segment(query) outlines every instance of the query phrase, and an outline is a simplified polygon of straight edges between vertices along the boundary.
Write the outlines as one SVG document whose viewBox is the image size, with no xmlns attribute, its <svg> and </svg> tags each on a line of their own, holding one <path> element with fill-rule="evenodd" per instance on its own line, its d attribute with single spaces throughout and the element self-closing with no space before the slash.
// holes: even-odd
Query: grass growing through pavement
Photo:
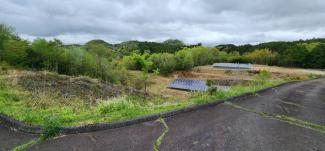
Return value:
<svg viewBox="0 0 325 151">
<path fill-rule="evenodd" d="M 161 118 L 161 119 L 158 120 L 161 121 L 163 124 L 166 130 L 160 135 L 156 142 L 156 145 L 154 145 L 153 150 L 154 151 L 158 151 L 159 147 L 161 144 L 161 142 L 165 135 L 169 130 L 169 128 L 165 121 Z"/>
<path fill-rule="evenodd" d="M 38 140 L 29 142 L 16 147 L 11 150 L 12 151 L 18 151 L 23 149 L 29 146 L 37 144 L 43 141 L 42 139 L 41 141 L 40 137 Z"/>
<path fill-rule="evenodd" d="M 43 125 L 43 117 L 52 116 L 58 119 L 62 126 L 77 126 L 116 121 L 128 119 L 141 116 L 163 112 L 203 103 L 211 101 L 261 89 L 279 84 L 286 81 L 268 82 L 254 87 L 252 86 L 244 86 L 240 85 L 232 87 L 230 90 L 221 90 L 212 95 L 204 92 L 194 92 L 190 93 L 191 96 L 186 100 L 152 98 L 149 100 L 143 100 L 143 98 L 137 96 L 133 96 L 114 98 L 104 100 L 99 98 L 94 101 L 96 103 L 90 103 L 92 101 L 77 97 L 59 97 L 58 95 L 45 91 L 35 92 L 29 91 L 14 82 L 9 82 L 2 76 L 0 76 L 0 113 L 3 113 L 16 119 L 32 125 Z"/>
<path fill-rule="evenodd" d="M 42 142 L 47 139 L 51 139 L 55 137 L 60 135 L 61 130 L 60 128 L 60 124 L 58 120 L 59 119 L 53 118 L 55 117 L 51 117 L 47 116 L 49 117 L 45 117 L 43 121 L 43 129 L 40 138 L 37 140 L 31 141 L 29 142 L 16 147 L 10 151 L 18 151 L 23 149 L 29 146 L 35 145 Z"/>
<path fill-rule="evenodd" d="M 258 114 L 264 117 L 279 121 L 294 125 L 302 127 L 313 130 L 323 133 L 325 133 L 325 126 L 315 124 L 291 117 L 286 116 L 284 115 L 280 115 L 272 113 L 260 112 L 254 110 L 248 109 L 238 105 L 231 102 L 226 101 L 225 103 L 232 106 L 242 110 Z"/>
</svg>

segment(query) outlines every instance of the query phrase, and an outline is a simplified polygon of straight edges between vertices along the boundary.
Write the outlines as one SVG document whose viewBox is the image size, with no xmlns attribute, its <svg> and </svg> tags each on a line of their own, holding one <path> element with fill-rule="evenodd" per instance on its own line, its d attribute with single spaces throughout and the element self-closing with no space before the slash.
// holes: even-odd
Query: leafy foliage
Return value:
<svg viewBox="0 0 325 151">
<path fill-rule="evenodd" d="M 214 81 L 210 79 L 207 79 L 206 81 L 206 85 L 210 87 L 211 86 L 213 85 Z"/>
<path fill-rule="evenodd" d="M 213 95 L 217 92 L 217 87 L 213 86 L 210 86 L 207 91 L 211 97 Z"/>
<path fill-rule="evenodd" d="M 44 140 L 48 138 L 52 138 L 57 136 L 61 133 L 60 122 L 57 118 L 50 116 L 48 116 L 44 118 L 43 130 L 42 131 L 41 139 Z"/>
</svg>

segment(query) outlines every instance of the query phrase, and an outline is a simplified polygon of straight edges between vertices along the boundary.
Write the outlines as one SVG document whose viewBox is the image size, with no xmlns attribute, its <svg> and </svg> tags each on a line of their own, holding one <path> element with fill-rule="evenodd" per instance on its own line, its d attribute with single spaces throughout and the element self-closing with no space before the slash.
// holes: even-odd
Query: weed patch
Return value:
<svg viewBox="0 0 325 151">
<path fill-rule="evenodd" d="M 31 141 L 29 142 L 16 147 L 10 151 L 18 151 L 23 149 L 29 146 L 35 145 L 44 141 L 47 139 L 51 139 L 59 135 L 61 131 L 60 124 L 58 120 L 54 117 L 48 116 L 49 117 L 45 117 L 43 121 L 43 129 L 41 135 L 41 137 L 37 140 Z"/>
<path fill-rule="evenodd" d="M 48 138 L 53 138 L 57 136 L 61 133 L 61 130 L 60 125 L 61 125 L 59 120 L 54 117 L 48 116 L 44 118 L 43 130 L 42 131 L 41 138 L 39 139 L 44 140 L 46 140 Z"/>
<path fill-rule="evenodd" d="M 166 130 L 160 135 L 156 142 L 156 145 L 154 145 L 153 150 L 154 151 L 158 151 L 159 149 L 160 144 L 161 146 L 161 142 L 164 137 L 169 130 L 169 127 L 168 126 L 162 118 L 158 120 L 161 121 L 163 124 Z"/>
<path fill-rule="evenodd" d="M 39 143 L 43 141 L 39 138 L 38 140 L 29 142 L 16 147 L 11 150 L 12 151 L 18 151 L 23 149 L 29 146 L 31 146 Z"/>
<path fill-rule="evenodd" d="M 254 110 L 248 109 L 238 105 L 231 102 L 226 101 L 225 103 L 239 109 L 250 112 L 255 113 L 267 118 L 283 122 L 294 125 L 302 127 L 313 130 L 320 132 L 325 134 L 325 126 L 315 124 L 291 117 L 286 116 L 284 115 L 280 115 L 272 113 L 260 112 Z"/>
</svg>

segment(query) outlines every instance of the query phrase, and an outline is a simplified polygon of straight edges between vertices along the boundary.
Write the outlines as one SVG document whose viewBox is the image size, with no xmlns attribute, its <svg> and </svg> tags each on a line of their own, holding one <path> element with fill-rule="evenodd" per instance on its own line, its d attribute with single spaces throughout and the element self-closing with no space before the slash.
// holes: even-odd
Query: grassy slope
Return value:
<svg viewBox="0 0 325 151">
<path fill-rule="evenodd" d="M 4 77 L 0 77 L 0 112 L 8 115 L 20 121 L 22 121 L 32 125 L 42 125 L 44 116 L 55 116 L 62 124 L 62 126 L 76 126 L 123 120 L 127 119 L 171 110 L 215 100 L 248 92 L 276 85 L 284 82 L 285 81 L 280 81 L 268 83 L 254 87 L 250 86 L 236 86 L 231 88 L 233 89 L 226 91 L 220 91 L 214 95 L 211 96 L 206 93 L 198 92 L 192 93 L 188 100 L 178 100 L 170 99 L 164 100 L 157 98 L 153 98 L 149 100 L 144 100 L 135 96 L 120 98 L 115 98 L 107 100 L 96 100 L 96 104 L 89 104 L 87 100 L 76 97 L 74 98 L 58 98 L 54 95 L 46 92 L 40 92 L 36 93 L 27 91 L 17 84 L 13 84 L 4 79 Z"/>
</svg>

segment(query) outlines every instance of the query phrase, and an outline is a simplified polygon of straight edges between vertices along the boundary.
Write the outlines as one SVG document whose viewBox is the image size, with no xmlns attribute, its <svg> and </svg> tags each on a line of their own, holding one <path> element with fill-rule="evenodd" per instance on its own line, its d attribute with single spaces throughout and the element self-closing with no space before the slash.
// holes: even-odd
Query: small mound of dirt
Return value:
<svg viewBox="0 0 325 151">
<path fill-rule="evenodd" d="M 93 98 L 100 98 L 105 99 L 114 97 L 132 95 L 137 95 L 141 93 L 131 88 L 126 88 L 108 83 L 86 77 L 73 77 L 61 75 L 53 74 L 48 74 L 38 73 L 31 75 L 22 75 L 15 77 L 17 80 L 19 85 L 28 90 L 36 92 L 43 91 L 50 92 L 50 93 L 65 97 L 79 97 L 84 99 Z"/>
</svg>

